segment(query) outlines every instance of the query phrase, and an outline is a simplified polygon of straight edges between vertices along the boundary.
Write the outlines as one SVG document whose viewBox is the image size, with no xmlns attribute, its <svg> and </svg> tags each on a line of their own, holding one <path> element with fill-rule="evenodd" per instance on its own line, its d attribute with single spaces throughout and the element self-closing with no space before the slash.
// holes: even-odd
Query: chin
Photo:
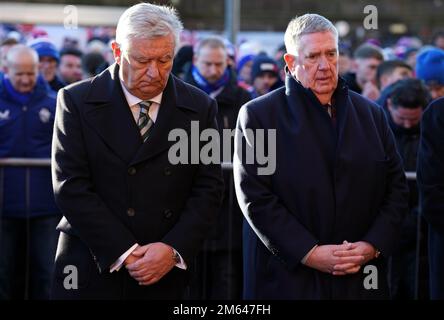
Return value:
<svg viewBox="0 0 444 320">
<path fill-rule="evenodd" d="M 321 94 L 326 94 L 331 93 L 336 89 L 332 86 L 327 86 L 329 87 L 323 86 L 316 89 L 318 90 L 315 90 Z"/>
<path fill-rule="evenodd" d="M 161 90 L 157 88 L 151 88 L 151 90 L 139 90 L 139 92 L 142 96 L 146 97 L 150 97 L 151 98 L 156 96 L 163 90 Z"/>
</svg>

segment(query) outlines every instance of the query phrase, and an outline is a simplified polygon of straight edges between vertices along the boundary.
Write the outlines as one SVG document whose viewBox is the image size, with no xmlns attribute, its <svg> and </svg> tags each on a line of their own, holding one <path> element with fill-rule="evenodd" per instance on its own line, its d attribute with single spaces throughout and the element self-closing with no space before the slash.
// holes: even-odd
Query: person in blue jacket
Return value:
<svg viewBox="0 0 444 320">
<path fill-rule="evenodd" d="M 243 241 L 244 255 L 244 299 L 388 299 L 387 262 L 399 237 L 408 202 L 408 191 L 400 157 L 397 151 L 394 138 L 382 109 L 369 100 L 348 89 L 344 81 L 338 77 L 338 33 L 333 24 L 324 17 L 314 14 L 306 14 L 291 21 L 284 36 L 288 53 L 284 57 L 287 67 L 286 86 L 251 101 L 242 107 L 239 113 L 235 142 L 234 173 L 236 191 L 240 206 L 246 219 Z M 265 168 L 263 158 L 252 159 L 251 154 L 267 154 L 269 160 Z"/>
<path fill-rule="evenodd" d="M 49 299 L 50 282 L 57 241 L 56 226 L 60 218 L 53 196 L 50 168 L 0 167 L 3 179 L 0 183 L 0 253 L 0 299 Z M 38 55 L 34 50 L 23 45 L 16 45 L 9 50 L 6 59 L 5 74 L 0 77 L 0 158 L 50 158 L 52 136 L 56 102 L 55 94 L 38 74 Z"/>
</svg>

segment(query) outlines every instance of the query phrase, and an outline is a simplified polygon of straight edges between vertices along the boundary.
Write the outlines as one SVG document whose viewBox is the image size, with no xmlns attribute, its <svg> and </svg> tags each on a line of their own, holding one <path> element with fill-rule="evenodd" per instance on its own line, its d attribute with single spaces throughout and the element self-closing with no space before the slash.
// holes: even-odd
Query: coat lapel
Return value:
<svg viewBox="0 0 444 320">
<path fill-rule="evenodd" d="M 86 120 L 115 154 L 121 158 L 125 163 L 129 163 L 137 151 L 140 147 L 142 143 L 138 129 L 123 92 L 121 86 L 118 75 L 118 65 L 116 63 L 92 80 L 90 91 L 87 94 L 85 102 L 87 105 L 85 113 Z"/>
</svg>

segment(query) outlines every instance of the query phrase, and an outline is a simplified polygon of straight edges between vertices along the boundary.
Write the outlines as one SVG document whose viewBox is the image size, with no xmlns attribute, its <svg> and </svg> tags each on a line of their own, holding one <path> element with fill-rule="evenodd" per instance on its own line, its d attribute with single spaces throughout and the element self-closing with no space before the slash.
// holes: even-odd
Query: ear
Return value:
<svg viewBox="0 0 444 320">
<path fill-rule="evenodd" d="M 296 64 L 296 58 L 294 55 L 287 53 L 285 53 L 283 57 L 286 64 L 290 72 L 291 73 L 293 74 L 295 70 Z"/>
<path fill-rule="evenodd" d="M 392 112 L 394 109 L 393 104 L 391 98 L 388 98 L 387 101 L 387 106 L 389 111 Z"/>
<path fill-rule="evenodd" d="M 120 46 L 116 41 L 112 41 L 111 46 L 115 62 L 120 65 L 121 61 L 121 59 L 122 51 Z"/>
</svg>

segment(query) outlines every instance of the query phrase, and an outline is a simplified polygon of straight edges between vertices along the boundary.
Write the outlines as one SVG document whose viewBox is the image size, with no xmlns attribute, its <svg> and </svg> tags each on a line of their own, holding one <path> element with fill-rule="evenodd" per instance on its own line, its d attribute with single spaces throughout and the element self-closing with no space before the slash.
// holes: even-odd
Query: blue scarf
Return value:
<svg viewBox="0 0 444 320">
<path fill-rule="evenodd" d="M 208 94 L 209 94 L 225 86 L 229 82 L 230 78 L 228 67 L 225 71 L 221 78 L 214 83 L 209 83 L 200 73 L 197 68 L 193 65 L 192 70 L 192 75 L 197 84 L 199 88 L 206 92 Z"/>
<path fill-rule="evenodd" d="M 3 85 L 5 89 L 11 97 L 13 101 L 19 102 L 23 105 L 24 105 L 28 104 L 32 95 L 32 92 L 26 93 L 21 93 L 15 90 L 9 79 L 5 77 L 4 79 L 3 77 Z"/>
</svg>

